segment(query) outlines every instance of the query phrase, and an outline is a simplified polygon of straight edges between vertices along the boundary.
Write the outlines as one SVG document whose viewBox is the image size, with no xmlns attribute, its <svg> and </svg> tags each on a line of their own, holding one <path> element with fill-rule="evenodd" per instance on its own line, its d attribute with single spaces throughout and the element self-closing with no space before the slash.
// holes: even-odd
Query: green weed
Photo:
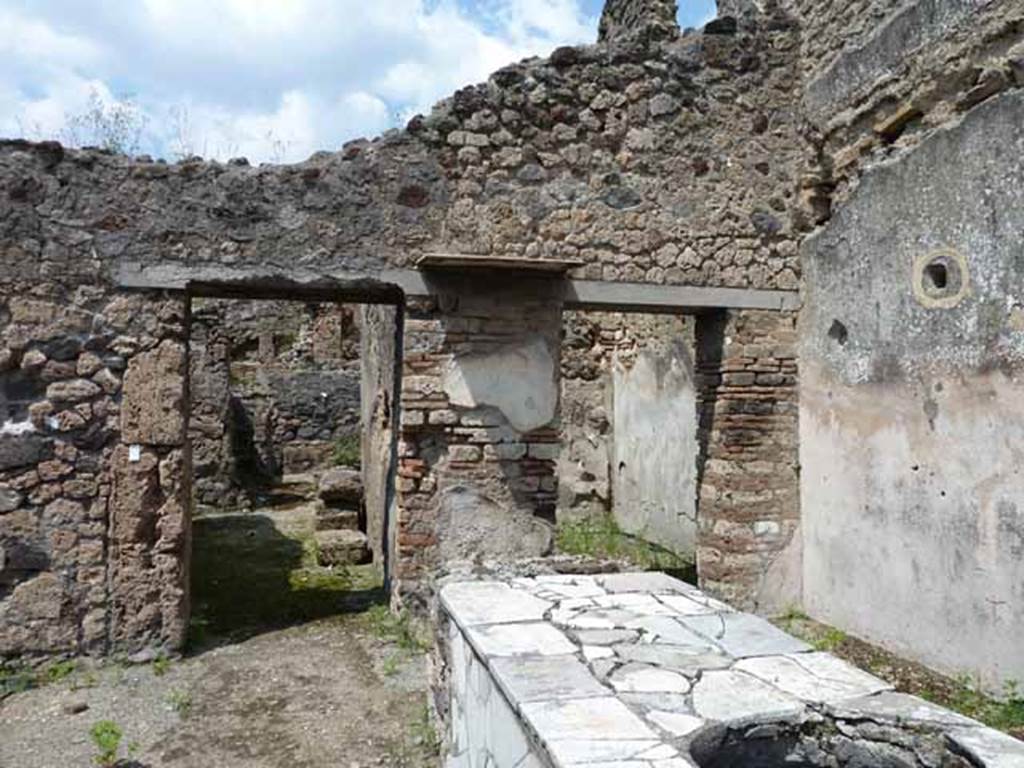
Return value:
<svg viewBox="0 0 1024 768">
<path fill-rule="evenodd" d="M 11 664 L 9 665 L 0 665 L 0 699 L 13 694 L 21 693 L 37 686 L 37 676 L 34 670 L 26 666 Z"/>
<path fill-rule="evenodd" d="M 71 686 L 72 690 L 79 690 L 97 687 L 99 684 L 99 678 L 96 672 L 89 670 L 78 676 L 71 682 Z"/>
<path fill-rule="evenodd" d="M 171 667 L 171 660 L 162 654 L 153 661 L 152 666 L 153 674 L 157 677 L 161 677 L 167 674 Z"/>
<path fill-rule="evenodd" d="M 78 667 L 77 661 L 72 660 L 66 660 L 53 663 L 46 667 L 44 674 L 47 683 L 57 683 L 67 678 L 75 672 Z"/>
<path fill-rule="evenodd" d="M 430 642 L 415 624 L 407 612 L 403 611 L 394 614 L 387 605 L 378 604 L 373 606 L 366 611 L 364 618 L 372 632 L 382 638 L 394 642 L 400 650 L 412 653 L 424 652 L 430 648 Z"/>
<path fill-rule="evenodd" d="M 192 585 L 194 605 L 189 641 L 190 649 L 202 648 L 227 638 L 241 639 L 266 628 L 281 627 L 363 610 L 382 597 L 378 572 L 374 567 L 326 568 L 317 565 L 312 530 L 281 531 L 272 520 L 260 515 L 194 521 Z"/>
<path fill-rule="evenodd" d="M 191 694 L 185 691 L 175 690 L 169 693 L 166 700 L 174 712 L 184 719 L 190 713 L 193 703 Z"/>
<path fill-rule="evenodd" d="M 20 693 L 45 685 L 58 683 L 70 677 L 78 668 L 78 663 L 73 660 L 65 660 L 52 663 L 42 668 L 33 668 L 27 665 L 14 663 L 0 664 L 0 699 L 13 694 Z"/>
<path fill-rule="evenodd" d="M 90 731 L 90 737 L 98 753 L 92 758 L 95 764 L 104 768 L 110 768 L 116 765 L 123 735 L 122 729 L 113 721 L 106 720 L 95 723 Z"/>
<path fill-rule="evenodd" d="M 361 467 L 361 438 L 359 434 L 342 436 L 335 441 L 332 453 L 332 458 L 335 465 L 349 468 L 358 469 Z"/>
<path fill-rule="evenodd" d="M 816 650 L 830 652 L 840 647 L 847 639 L 847 634 L 841 630 L 834 628 L 829 628 L 822 637 L 815 640 L 812 644 Z"/>
<path fill-rule="evenodd" d="M 431 755 L 439 755 L 441 750 L 441 740 L 437 732 L 429 706 L 425 704 L 421 709 L 420 716 L 412 725 L 411 729 L 414 741 L 425 749 Z"/>
<path fill-rule="evenodd" d="M 798 606 L 794 605 L 790 605 L 783 614 L 778 617 L 778 620 L 787 624 L 798 621 L 807 621 L 810 617 Z"/>
<path fill-rule="evenodd" d="M 623 532 L 610 514 L 603 516 L 559 523 L 556 533 L 557 550 L 565 554 L 607 558 L 626 561 L 636 567 L 646 570 L 658 570 L 679 573 L 685 578 L 693 572 L 693 563 L 668 550 Z"/>
<path fill-rule="evenodd" d="M 403 656 L 398 653 L 394 653 L 385 658 L 382 667 L 383 674 L 388 677 L 392 677 L 398 673 Z"/>
<path fill-rule="evenodd" d="M 979 680 L 972 680 L 970 676 L 965 675 L 956 678 L 956 688 L 952 696 L 944 702 L 948 707 L 966 716 L 970 717 L 998 730 L 1007 731 L 1024 729 L 1024 695 L 1017 681 L 1008 681 L 1004 687 L 1004 696 L 998 700 L 983 693 Z"/>
</svg>

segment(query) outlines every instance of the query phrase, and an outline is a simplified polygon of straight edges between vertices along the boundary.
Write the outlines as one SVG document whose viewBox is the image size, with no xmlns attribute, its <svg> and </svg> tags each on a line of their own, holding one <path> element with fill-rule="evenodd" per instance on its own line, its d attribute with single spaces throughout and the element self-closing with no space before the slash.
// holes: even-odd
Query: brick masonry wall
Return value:
<svg viewBox="0 0 1024 768">
<path fill-rule="evenodd" d="M 558 348 L 561 310 L 553 282 L 499 279 L 456 279 L 442 289 L 442 298 L 459 296 L 457 306 L 439 307 L 434 301 L 409 305 L 405 321 L 398 481 L 398 515 L 396 579 L 405 598 L 422 593 L 427 578 L 454 564 L 490 559 L 513 559 L 544 554 L 550 549 L 556 494 L 555 463 L 559 453 L 558 408 Z"/>
<path fill-rule="evenodd" d="M 700 317 L 697 330 L 697 364 L 699 376 L 701 463 L 699 482 L 698 572 L 703 586 L 739 607 L 768 613 L 800 602 L 799 526 L 800 516 L 798 449 L 798 415 L 796 315 L 787 313 L 731 312 Z"/>
</svg>

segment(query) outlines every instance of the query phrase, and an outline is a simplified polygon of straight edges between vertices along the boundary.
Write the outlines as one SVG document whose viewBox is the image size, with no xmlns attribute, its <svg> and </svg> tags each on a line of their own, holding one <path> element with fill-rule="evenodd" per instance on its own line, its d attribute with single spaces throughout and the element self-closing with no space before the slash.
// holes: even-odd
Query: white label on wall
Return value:
<svg viewBox="0 0 1024 768">
<path fill-rule="evenodd" d="M 141 459 L 141 445 L 130 445 L 129 448 L 129 461 L 132 463 L 138 463 Z"/>
</svg>

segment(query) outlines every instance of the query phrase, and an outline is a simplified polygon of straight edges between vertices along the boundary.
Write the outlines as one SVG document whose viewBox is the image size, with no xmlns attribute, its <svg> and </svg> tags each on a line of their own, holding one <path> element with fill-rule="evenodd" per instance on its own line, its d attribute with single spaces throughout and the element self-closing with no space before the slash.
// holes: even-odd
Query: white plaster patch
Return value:
<svg viewBox="0 0 1024 768">
<path fill-rule="evenodd" d="M 35 428 L 31 421 L 18 422 L 6 421 L 0 428 L 0 435 L 11 436 L 20 436 L 33 433 L 35 432 Z"/>
<path fill-rule="evenodd" d="M 513 427 L 522 432 L 528 432 L 546 426 L 555 419 L 559 394 L 557 382 L 556 362 L 545 340 L 538 337 L 528 342 L 489 353 L 461 355 L 450 361 L 443 372 L 442 387 L 453 405 L 468 408 L 491 406 L 501 411 Z"/>
</svg>

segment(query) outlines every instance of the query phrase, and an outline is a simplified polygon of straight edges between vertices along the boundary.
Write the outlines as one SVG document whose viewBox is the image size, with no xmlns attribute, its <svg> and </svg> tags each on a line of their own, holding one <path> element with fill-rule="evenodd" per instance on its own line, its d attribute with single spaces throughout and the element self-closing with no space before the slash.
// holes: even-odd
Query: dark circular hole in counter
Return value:
<svg viewBox="0 0 1024 768">
<path fill-rule="evenodd" d="M 700 768 L 852 768 L 926 768 L 937 765 L 947 768 L 972 768 L 973 763 L 951 750 L 943 732 L 928 726 L 883 725 L 864 720 L 848 721 L 826 719 L 820 722 L 802 723 L 770 723 L 734 728 L 718 725 L 709 727 L 696 736 L 690 747 L 691 757 Z"/>
</svg>

